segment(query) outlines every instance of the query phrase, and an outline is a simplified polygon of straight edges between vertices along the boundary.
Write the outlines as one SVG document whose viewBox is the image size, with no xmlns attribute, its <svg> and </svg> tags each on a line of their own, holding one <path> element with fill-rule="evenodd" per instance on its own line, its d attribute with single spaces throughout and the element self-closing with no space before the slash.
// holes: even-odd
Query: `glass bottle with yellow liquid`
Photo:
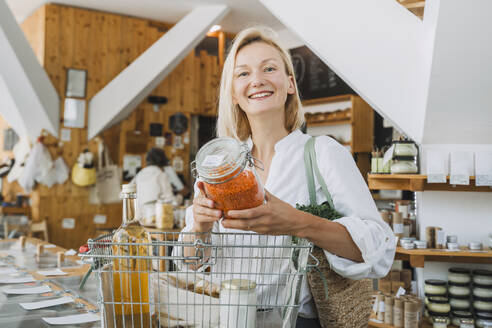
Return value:
<svg viewBox="0 0 492 328">
<path fill-rule="evenodd" d="M 122 186 L 123 214 L 123 221 L 121 226 L 116 231 L 113 236 L 113 255 L 118 256 L 125 256 L 125 258 L 114 258 L 113 263 L 113 282 L 114 310 L 115 316 L 120 318 L 130 316 L 133 323 L 149 320 L 151 315 L 150 300 L 150 278 L 151 263 L 149 259 L 135 258 L 130 258 L 133 256 L 151 256 L 151 239 L 149 234 L 136 218 L 137 209 L 136 192 L 136 186 L 133 184 L 127 184 Z M 121 243 L 131 243 L 131 245 L 125 245 Z"/>
</svg>

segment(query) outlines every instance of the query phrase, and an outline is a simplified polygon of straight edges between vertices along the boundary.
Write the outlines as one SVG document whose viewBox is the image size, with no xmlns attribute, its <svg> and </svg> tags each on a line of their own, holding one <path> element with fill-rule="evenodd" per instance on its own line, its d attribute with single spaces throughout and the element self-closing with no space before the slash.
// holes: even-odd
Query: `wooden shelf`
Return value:
<svg viewBox="0 0 492 328">
<path fill-rule="evenodd" d="M 313 105 L 318 104 L 322 104 L 338 102 L 347 101 L 352 101 L 352 97 L 356 96 L 355 95 L 349 94 L 345 95 L 341 95 L 329 97 L 311 99 L 302 101 L 302 105 L 305 106 Z"/>
<path fill-rule="evenodd" d="M 475 176 L 470 176 L 470 185 L 466 186 L 462 185 L 453 185 L 449 184 L 449 175 L 447 179 L 448 183 L 427 183 L 427 176 L 418 174 L 368 174 L 368 181 L 369 189 L 374 190 L 399 190 L 422 191 L 428 190 L 431 191 L 461 191 L 484 192 L 492 192 L 492 188 L 487 186 L 481 186 L 479 187 L 475 186 Z"/>
<path fill-rule="evenodd" d="M 376 321 L 369 320 L 368 327 L 375 328 L 394 328 L 395 326 L 387 324 L 375 322 Z M 423 320 L 421 328 L 431 328 L 434 326 L 428 322 L 426 321 L 428 320 Z M 450 327 L 455 327 L 453 326 L 447 326 Z"/>
<path fill-rule="evenodd" d="M 326 126 L 338 125 L 347 124 L 351 124 L 352 122 L 351 118 L 347 118 L 347 119 L 338 120 L 326 121 L 319 122 L 307 123 L 308 128 L 309 127 Z"/>
<path fill-rule="evenodd" d="M 397 247 L 395 256 L 395 260 L 404 260 L 409 261 L 412 267 L 424 268 L 425 261 L 444 262 L 478 263 L 492 263 L 492 249 L 486 248 L 481 252 L 472 252 L 466 249 L 463 249 L 459 251 L 449 251 L 441 249 L 419 249 L 407 250 L 401 247 Z"/>
</svg>

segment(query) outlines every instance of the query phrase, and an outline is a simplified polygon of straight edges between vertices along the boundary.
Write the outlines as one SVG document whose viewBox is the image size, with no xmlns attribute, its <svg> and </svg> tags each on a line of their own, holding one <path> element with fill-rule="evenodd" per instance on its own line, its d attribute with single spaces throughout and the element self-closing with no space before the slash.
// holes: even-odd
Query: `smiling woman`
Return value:
<svg viewBox="0 0 492 328">
<path fill-rule="evenodd" d="M 305 170 L 304 153 L 305 145 L 311 137 L 302 133 L 299 129 L 303 122 L 303 115 L 291 60 L 287 52 L 277 40 L 274 32 L 267 27 L 244 29 L 235 39 L 224 65 L 221 82 L 217 128 L 218 136 L 233 138 L 245 143 L 249 152 L 263 163 L 264 169 L 257 172 L 265 190 L 265 203 L 252 208 L 237 210 L 227 210 L 208 198 L 203 181 L 197 181 L 193 206 L 187 213 L 185 231 L 198 233 L 217 232 L 239 232 L 250 231 L 266 235 L 281 235 L 286 245 L 292 242 L 291 236 L 307 239 L 322 249 L 330 266 L 337 274 L 351 279 L 378 278 L 386 275 L 393 261 L 396 243 L 390 227 L 381 219 L 370 193 L 350 154 L 345 148 L 329 137 L 318 137 L 314 146 L 321 178 L 326 182 L 328 193 L 322 192 L 318 178 L 315 187 L 316 199 L 322 203 L 328 199 L 326 195 L 330 194 L 336 211 L 342 216 L 333 222 L 295 208 L 295 204 L 309 204 L 310 198 Z M 304 281 L 299 298 L 300 306 L 297 327 L 321 327 L 309 288 Z M 281 263 L 270 269 L 282 272 L 288 269 L 288 265 Z M 196 254 L 193 247 L 184 248 L 185 255 Z M 258 300 L 269 299 L 271 295 L 258 295 Z M 229 269 L 225 272 L 233 272 L 234 267 Z"/>
</svg>

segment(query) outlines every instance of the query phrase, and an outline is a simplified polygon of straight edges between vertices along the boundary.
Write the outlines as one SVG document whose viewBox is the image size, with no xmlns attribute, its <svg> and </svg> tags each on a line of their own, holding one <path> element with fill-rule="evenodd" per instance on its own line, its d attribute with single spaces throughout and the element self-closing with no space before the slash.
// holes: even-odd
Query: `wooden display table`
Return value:
<svg viewBox="0 0 492 328">
<path fill-rule="evenodd" d="M 411 266 L 423 268 L 426 261 L 445 262 L 477 263 L 492 263 L 492 249 L 486 248 L 482 251 L 470 251 L 464 248 L 459 251 L 448 251 L 445 249 L 419 249 L 407 250 L 401 247 L 397 247 L 395 256 L 395 260 L 402 260 L 409 261 Z"/>
</svg>

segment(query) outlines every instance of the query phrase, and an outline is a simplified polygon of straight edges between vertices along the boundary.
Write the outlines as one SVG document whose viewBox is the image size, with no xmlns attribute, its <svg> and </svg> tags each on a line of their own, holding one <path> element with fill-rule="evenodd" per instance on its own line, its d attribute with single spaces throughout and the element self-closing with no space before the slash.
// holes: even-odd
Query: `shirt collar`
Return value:
<svg viewBox="0 0 492 328">
<path fill-rule="evenodd" d="M 292 132 L 280 140 L 275 144 L 274 148 L 276 152 L 280 151 L 290 145 L 294 143 L 294 142 L 298 136 L 302 135 L 302 132 L 298 129 L 297 129 Z M 250 151 L 252 150 L 253 144 L 251 136 L 250 135 L 246 141 L 246 143 Z"/>
</svg>

